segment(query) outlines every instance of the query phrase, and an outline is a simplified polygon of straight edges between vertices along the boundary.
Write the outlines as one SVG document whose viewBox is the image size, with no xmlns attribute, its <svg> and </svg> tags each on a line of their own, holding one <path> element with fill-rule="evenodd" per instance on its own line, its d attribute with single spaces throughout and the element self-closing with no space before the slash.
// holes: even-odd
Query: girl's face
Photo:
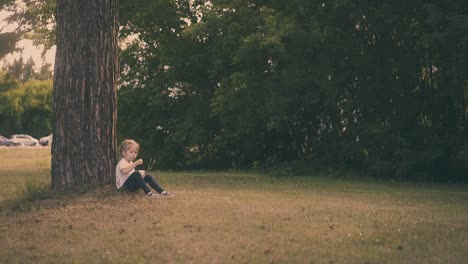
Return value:
<svg viewBox="0 0 468 264">
<path fill-rule="evenodd" d="M 128 161 L 134 161 L 136 158 L 138 154 L 139 149 L 137 145 L 133 144 L 132 143 L 126 151 L 123 151 L 122 156 Z"/>
</svg>

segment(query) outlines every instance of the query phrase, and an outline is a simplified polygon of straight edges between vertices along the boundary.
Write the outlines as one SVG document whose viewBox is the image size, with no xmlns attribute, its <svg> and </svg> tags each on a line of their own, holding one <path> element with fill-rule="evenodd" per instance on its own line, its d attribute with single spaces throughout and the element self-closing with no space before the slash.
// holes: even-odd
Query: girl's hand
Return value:
<svg viewBox="0 0 468 264">
<path fill-rule="evenodd" d="M 139 170 L 139 171 L 143 178 L 145 177 L 145 170 Z"/>
<path fill-rule="evenodd" d="M 141 159 L 139 159 L 134 162 L 136 165 L 142 165 L 143 164 L 143 160 Z"/>
</svg>

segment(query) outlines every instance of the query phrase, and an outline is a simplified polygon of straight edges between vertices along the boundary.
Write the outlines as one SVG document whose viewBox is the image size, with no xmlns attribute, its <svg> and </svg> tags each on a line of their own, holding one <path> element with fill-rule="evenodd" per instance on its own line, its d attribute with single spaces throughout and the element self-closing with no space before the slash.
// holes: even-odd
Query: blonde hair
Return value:
<svg viewBox="0 0 468 264">
<path fill-rule="evenodd" d="M 136 145 L 139 150 L 140 146 L 135 140 L 131 139 L 124 139 L 119 148 L 121 157 L 123 152 L 129 150 L 132 145 Z"/>
</svg>

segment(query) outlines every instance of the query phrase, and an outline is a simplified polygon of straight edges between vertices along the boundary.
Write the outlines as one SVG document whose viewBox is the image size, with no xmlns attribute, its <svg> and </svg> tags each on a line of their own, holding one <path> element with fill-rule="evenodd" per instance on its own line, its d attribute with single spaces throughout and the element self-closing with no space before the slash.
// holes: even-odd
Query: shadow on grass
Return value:
<svg viewBox="0 0 468 264">
<path fill-rule="evenodd" d="M 85 195 L 91 195 L 98 198 L 104 198 L 124 194 L 126 193 L 114 189 L 111 185 L 99 186 L 84 186 L 72 187 L 60 190 L 53 190 L 49 182 L 43 181 L 27 182 L 24 191 L 17 198 L 3 201 L 0 202 L 0 215 L 15 213 L 23 213 L 30 212 L 41 207 L 41 203 L 47 203 L 49 207 L 61 207 L 67 201 L 74 200 Z"/>
</svg>

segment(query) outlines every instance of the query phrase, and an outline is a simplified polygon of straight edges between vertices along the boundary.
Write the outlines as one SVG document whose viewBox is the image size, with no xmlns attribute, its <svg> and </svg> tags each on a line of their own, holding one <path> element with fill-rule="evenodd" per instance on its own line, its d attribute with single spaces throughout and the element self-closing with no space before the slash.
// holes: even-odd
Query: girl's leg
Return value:
<svg viewBox="0 0 468 264">
<path fill-rule="evenodd" d="M 162 193 L 164 191 L 163 189 L 155 180 L 151 175 L 146 175 L 144 178 L 144 182 L 148 183 L 151 187 L 159 193 Z"/>
<path fill-rule="evenodd" d="M 151 191 L 142 178 L 142 176 L 139 171 L 135 171 L 134 173 L 130 175 L 128 179 L 125 181 L 124 186 L 125 188 L 131 192 L 134 192 L 138 190 L 138 189 L 142 189 L 146 195 L 147 194 L 151 192 Z"/>
</svg>

